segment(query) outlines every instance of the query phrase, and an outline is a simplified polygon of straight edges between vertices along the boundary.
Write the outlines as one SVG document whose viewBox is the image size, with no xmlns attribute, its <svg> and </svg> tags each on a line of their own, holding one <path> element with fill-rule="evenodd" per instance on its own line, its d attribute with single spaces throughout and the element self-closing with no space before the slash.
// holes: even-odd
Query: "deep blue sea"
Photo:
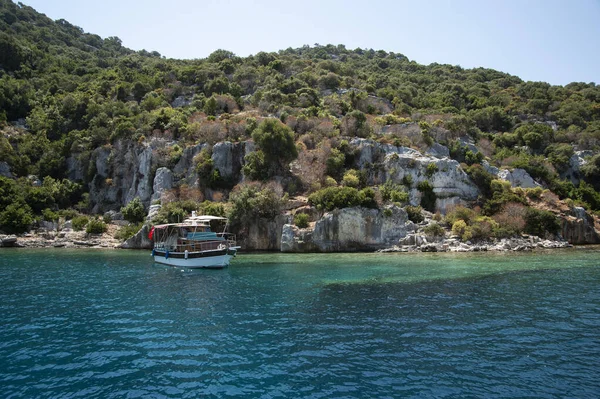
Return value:
<svg viewBox="0 0 600 399">
<path fill-rule="evenodd" d="M 9 249 L 0 250 L 0 398 L 195 398 L 200 397 L 301 398 L 600 398 L 600 252 L 598 248 L 561 250 L 536 253 L 420 254 L 240 254 L 227 269 L 186 271 L 154 264 L 148 252 L 50 249 L 43 250 Z"/>
</svg>

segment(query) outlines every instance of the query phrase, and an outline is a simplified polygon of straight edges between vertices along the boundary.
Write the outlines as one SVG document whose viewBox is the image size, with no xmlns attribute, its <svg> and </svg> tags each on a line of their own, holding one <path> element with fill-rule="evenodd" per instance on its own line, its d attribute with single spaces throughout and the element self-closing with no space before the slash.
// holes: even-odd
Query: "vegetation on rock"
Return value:
<svg viewBox="0 0 600 399">
<path fill-rule="evenodd" d="M 127 50 L 117 37 L 102 38 L 63 20 L 54 21 L 23 4 L 0 0 L 0 230 L 9 233 L 24 233 L 38 220 L 55 221 L 54 213 L 72 221 L 73 229 L 84 229 L 83 217 L 73 217 L 79 212 L 90 215 L 122 209 L 126 219 L 137 224 L 150 204 L 153 172 L 164 166 L 174 173 L 174 186 L 166 190 L 156 222 L 180 221 L 206 199 L 213 201 L 206 212 L 229 213 L 235 223 L 246 225 L 256 218 L 274 219 L 281 211 L 286 195 L 307 194 L 312 205 L 324 211 L 351 206 L 377 207 L 390 201 L 402 206 L 419 200 L 425 210 L 435 212 L 439 205 L 436 182 L 447 172 L 433 163 L 425 164 L 419 173 L 400 173 L 386 162 L 399 160 L 399 147 L 410 147 L 423 153 L 441 148 L 458 162 L 481 193 L 472 206 L 480 209 L 472 215 L 446 216 L 447 226 L 463 237 L 508 236 L 525 232 L 542 235 L 559 231 L 553 218 L 542 210 L 547 196 L 527 193 L 499 180 L 493 168 L 522 169 L 560 200 L 600 213 L 600 85 L 576 82 L 557 87 L 543 82 L 526 82 L 515 76 L 485 68 L 468 69 L 444 64 L 420 65 L 399 53 L 356 48 L 351 50 L 342 45 L 317 45 L 240 57 L 226 50 L 216 50 L 205 59 L 179 60 L 162 58 L 158 52 Z M 364 162 L 357 143 L 361 137 L 377 144 L 371 162 Z M 148 154 L 148 171 L 122 169 L 142 155 Z M 422 221 L 421 209 L 406 207 L 410 220 Z M 227 152 L 214 145 L 226 141 L 235 144 Z M 125 204 L 130 189 L 142 198 Z M 414 162 L 401 166 L 406 170 L 417 167 Z"/>
</svg>

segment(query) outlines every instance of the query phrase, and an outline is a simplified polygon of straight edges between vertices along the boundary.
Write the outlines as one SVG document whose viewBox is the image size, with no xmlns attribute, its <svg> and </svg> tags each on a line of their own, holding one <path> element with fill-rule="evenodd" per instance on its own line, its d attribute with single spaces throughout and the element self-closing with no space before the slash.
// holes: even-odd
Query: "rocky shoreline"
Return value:
<svg viewBox="0 0 600 399">
<path fill-rule="evenodd" d="M 13 235 L 0 235 L 0 247 L 39 248 L 93 248 L 116 249 L 121 247 L 122 242 L 114 238 L 114 235 L 119 226 L 109 225 L 106 233 L 102 234 L 89 234 L 84 231 L 75 231 L 71 229 L 65 229 L 58 231 L 36 231 L 17 236 Z"/>
<path fill-rule="evenodd" d="M 437 241 L 429 242 L 423 236 L 408 236 L 406 241 L 422 239 L 422 243 L 411 245 L 396 245 L 390 248 L 379 250 L 376 252 L 476 252 L 495 251 L 499 252 L 514 251 L 531 251 L 537 249 L 549 249 L 570 248 L 574 246 L 563 240 L 554 240 L 542 239 L 536 236 L 529 236 L 506 238 L 495 240 L 476 242 L 462 242 L 457 238 L 453 237 Z"/>
<path fill-rule="evenodd" d="M 477 242 L 461 242 L 458 237 L 442 238 L 430 238 L 417 234 L 409 234 L 397 244 L 390 247 L 371 251 L 383 253 L 404 252 L 474 252 L 495 251 L 499 252 L 514 251 L 530 251 L 538 249 L 557 249 L 574 247 L 566 241 L 542 239 L 536 236 L 526 236 Z M 65 248 L 128 249 L 147 249 L 147 247 L 137 247 L 131 244 L 131 239 L 123 242 L 114 238 L 110 233 L 100 234 L 90 234 L 70 230 L 58 232 L 30 233 L 18 236 L 12 235 L 0 235 L 0 247 L 27 248 Z"/>
</svg>

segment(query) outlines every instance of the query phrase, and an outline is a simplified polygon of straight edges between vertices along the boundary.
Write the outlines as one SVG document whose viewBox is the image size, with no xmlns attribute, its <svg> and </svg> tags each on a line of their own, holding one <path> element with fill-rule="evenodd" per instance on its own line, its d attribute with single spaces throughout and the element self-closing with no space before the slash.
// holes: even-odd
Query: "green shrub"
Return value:
<svg viewBox="0 0 600 399">
<path fill-rule="evenodd" d="M 87 217 L 83 215 L 79 215 L 72 218 L 72 226 L 73 230 L 78 231 L 79 231 L 83 230 L 86 225 L 87 225 L 89 221 L 88 217 Z"/>
<path fill-rule="evenodd" d="M 305 228 L 308 227 L 309 223 L 309 218 L 308 214 L 302 213 L 300 213 L 295 215 L 294 219 L 294 223 L 297 227 L 301 228 Z"/>
<path fill-rule="evenodd" d="M 347 171 L 344 175 L 342 180 L 342 184 L 345 186 L 357 188 L 360 184 L 360 179 L 356 170 L 352 169 Z"/>
<path fill-rule="evenodd" d="M 237 191 L 232 192 L 230 197 L 231 207 L 229 215 L 230 221 L 234 224 L 246 226 L 251 223 L 255 222 L 257 218 L 263 218 L 273 220 L 280 213 L 280 209 L 287 200 L 286 196 L 282 197 L 273 190 L 267 187 L 265 188 L 255 185 L 244 185 Z"/>
<path fill-rule="evenodd" d="M 560 225 L 556 216 L 551 212 L 528 207 L 525 217 L 525 227 L 524 231 L 529 234 L 536 235 L 542 237 L 548 233 L 555 234 L 560 230 Z"/>
<path fill-rule="evenodd" d="M 459 205 L 457 205 L 447 212 L 445 218 L 446 222 L 450 225 L 454 225 L 454 223 L 460 220 L 464 221 L 466 224 L 470 224 L 473 219 L 477 216 L 477 213 L 472 209 Z"/>
<path fill-rule="evenodd" d="M 442 226 L 435 222 L 433 222 L 426 226 L 423 230 L 427 237 L 443 237 L 445 234 L 445 230 Z"/>
<path fill-rule="evenodd" d="M 467 229 L 467 223 L 463 220 L 461 219 L 457 219 L 452 225 L 452 233 L 455 235 L 461 236 L 461 238 Z"/>
<path fill-rule="evenodd" d="M 60 216 L 58 212 L 52 211 L 51 209 L 47 208 L 43 210 L 42 214 L 43 218 L 45 221 L 54 222 L 58 221 Z"/>
<path fill-rule="evenodd" d="M 383 201 L 390 201 L 400 203 L 404 203 L 408 202 L 409 197 L 408 193 L 403 190 L 402 186 L 394 183 L 390 180 L 387 180 L 385 184 L 379 186 L 379 190 Z"/>
<path fill-rule="evenodd" d="M 107 231 L 107 226 L 102 220 L 94 218 L 95 219 L 90 220 L 87 225 L 86 228 L 86 233 L 91 234 L 102 234 Z"/>
<path fill-rule="evenodd" d="M 439 170 L 438 166 L 434 163 L 429 163 L 426 168 L 425 175 L 429 178 L 430 178 Z"/>
<path fill-rule="evenodd" d="M 375 195 L 374 191 L 369 188 L 364 189 L 360 191 L 352 187 L 329 187 L 320 190 L 310 195 L 308 199 L 309 203 L 321 210 L 330 211 L 334 209 L 361 206 L 371 208 L 376 208 Z"/>
<path fill-rule="evenodd" d="M 408 188 L 411 188 L 413 183 L 413 180 L 412 175 L 408 174 L 407 174 L 402 177 L 402 184 Z"/>
<path fill-rule="evenodd" d="M 20 203 L 12 203 L 5 208 L 0 214 L 0 230 L 10 234 L 20 234 L 28 231 L 34 220 L 32 210 L 28 205 Z"/>
<path fill-rule="evenodd" d="M 422 207 L 418 206 L 410 206 L 410 205 L 405 207 L 405 211 L 406 211 L 408 215 L 408 219 L 414 223 L 419 223 L 423 221 L 424 217 L 422 213 Z"/>
<path fill-rule="evenodd" d="M 143 223 L 140 223 L 136 224 L 131 224 L 124 226 L 123 226 L 115 233 L 114 238 L 119 240 L 124 241 L 130 238 L 136 234 L 143 226 Z"/>
<path fill-rule="evenodd" d="M 146 211 L 144 206 L 142 202 L 139 197 L 136 197 L 125 206 L 121 208 L 121 212 L 122 212 L 124 219 L 131 223 L 139 223 L 143 221 L 146 215 Z"/>
</svg>

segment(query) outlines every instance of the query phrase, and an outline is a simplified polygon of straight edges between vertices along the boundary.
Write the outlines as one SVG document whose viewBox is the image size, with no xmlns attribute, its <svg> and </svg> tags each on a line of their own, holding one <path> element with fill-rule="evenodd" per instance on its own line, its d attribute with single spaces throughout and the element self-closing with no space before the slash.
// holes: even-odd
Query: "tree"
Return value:
<svg viewBox="0 0 600 399">
<path fill-rule="evenodd" d="M 125 206 L 121 208 L 124 219 L 131 223 L 138 223 L 143 221 L 146 215 L 146 211 L 144 206 L 142 202 L 139 197 L 136 197 Z"/>
<path fill-rule="evenodd" d="M 285 170 L 290 162 L 298 156 L 297 149 L 295 145 L 293 131 L 277 119 L 270 118 L 265 120 L 253 131 L 252 136 L 253 139 L 260 149 L 255 155 L 249 154 L 246 158 L 247 162 L 253 165 L 251 169 L 245 168 L 244 173 L 255 171 L 257 176 L 266 177 L 270 177 L 278 174 Z"/>
<path fill-rule="evenodd" d="M 0 212 L 0 229 L 11 234 L 20 234 L 28 231 L 34 220 L 31 209 L 28 205 L 21 203 L 15 203 L 8 205 L 4 211 Z"/>
</svg>

